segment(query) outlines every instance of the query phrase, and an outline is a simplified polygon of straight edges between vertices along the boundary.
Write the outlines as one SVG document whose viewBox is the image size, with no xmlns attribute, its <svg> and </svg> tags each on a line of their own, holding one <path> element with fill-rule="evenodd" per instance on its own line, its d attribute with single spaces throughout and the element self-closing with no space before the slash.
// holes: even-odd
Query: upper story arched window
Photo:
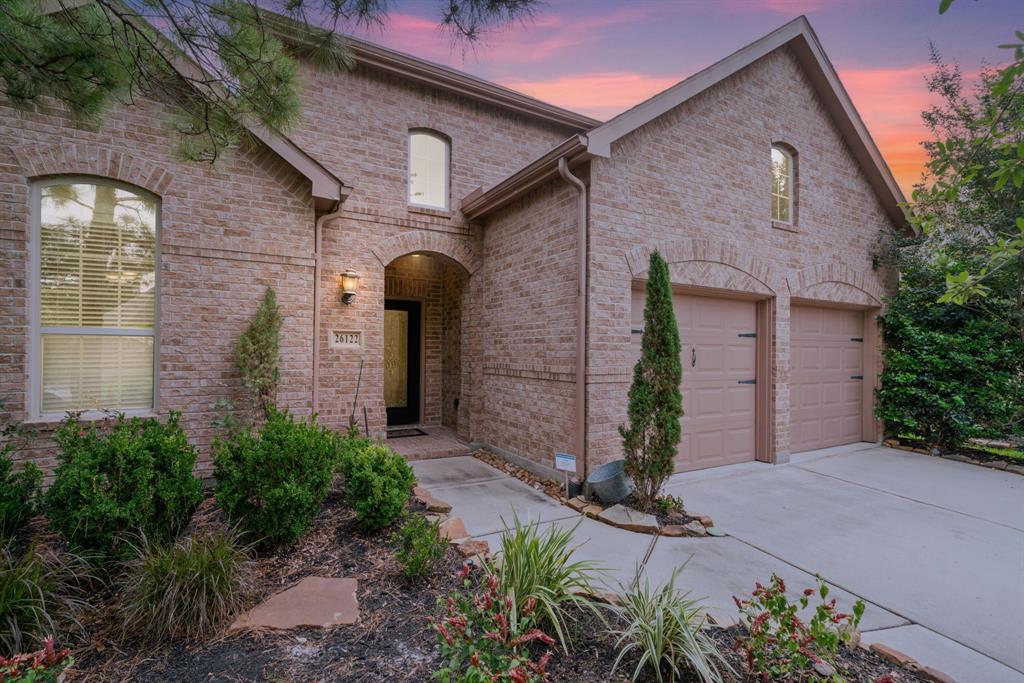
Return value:
<svg viewBox="0 0 1024 683">
<path fill-rule="evenodd" d="M 783 145 L 776 144 L 771 147 L 771 216 L 774 221 L 791 224 L 795 223 L 796 164 L 794 151 Z"/>
<path fill-rule="evenodd" d="M 446 137 L 429 130 L 411 130 L 409 136 L 409 158 L 408 199 L 409 203 L 418 206 L 444 210 L 449 209 L 450 165 L 450 143 Z"/>
<path fill-rule="evenodd" d="M 103 179 L 66 177 L 41 181 L 32 187 L 31 291 L 32 343 L 30 354 L 30 412 L 33 417 L 61 416 L 68 411 L 97 411 L 148 412 L 155 408 L 155 371 L 160 203 L 156 197 L 134 187 Z"/>
</svg>

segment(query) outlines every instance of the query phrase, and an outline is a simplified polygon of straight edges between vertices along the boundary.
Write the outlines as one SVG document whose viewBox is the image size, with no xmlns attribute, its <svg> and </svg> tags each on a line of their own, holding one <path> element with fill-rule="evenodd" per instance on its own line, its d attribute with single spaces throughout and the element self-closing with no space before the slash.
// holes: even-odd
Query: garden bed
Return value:
<svg viewBox="0 0 1024 683">
<path fill-rule="evenodd" d="M 966 445 L 955 452 L 944 452 L 937 449 L 929 448 L 923 441 L 909 437 L 900 437 L 886 440 L 883 445 L 899 449 L 967 463 L 1020 474 L 1024 474 L 1024 451 L 1011 448 L 998 447 L 980 444 Z"/>
</svg>

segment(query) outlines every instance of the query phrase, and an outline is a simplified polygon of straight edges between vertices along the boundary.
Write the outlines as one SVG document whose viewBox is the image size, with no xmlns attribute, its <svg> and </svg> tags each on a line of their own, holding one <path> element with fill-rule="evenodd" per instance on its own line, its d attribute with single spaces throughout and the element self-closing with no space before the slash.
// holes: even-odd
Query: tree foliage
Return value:
<svg viewBox="0 0 1024 683">
<path fill-rule="evenodd" d="M 250 123 L 282 134 L 300 115 L 300 81 L 296 58 L 331 73 L 353 67 L 353 55 L 340 31 L 366 25 L 383 25 L 390 7 L 387 0 L 90 0 L 56 0 L 47 14 L 38 0 L 5 0 L 0 6 L 0 89 L 14 103 L 25 107 L 45 105 L 51 97 L 79 117 L 94 122 L 114 102 L 141 96 L 174 101 L 182 110 L 177 124 L 183 157 L 213 161 L 229 146 L 245 138 Z M 478 41 L 489 29 L 532 17 L 537 0 L 439 0 L 439 24 L 455 40 Z"/>
<path fill-rule="evenodd" d="M 236 366 L 241 374 L 243 383 L 248 392 L 252 411 L 266 419 L 275 405 L 276 394 L 280 379 L 279 360 L 279 341 L 282 318 L 275 294 L 271 287 L 267 287 L 259 308 L 253 320 L 237 342 L 235 348 Z"/>
<path fill-rule="evenodd" d="M 641 505 L 647 507 L 652 506 L 666 478 L 672 474 L 674 458 L 681 434 L 680 419 L 683 414 L 680 386 L 682 375 L 679 334 L 674 313 L 668 267 L 661 255 L 656 251 L 651 255 L 644 313 L 644 328 L 641 345 L 641 356 L 635 366 L 629 394 L 628 414 L 629 426 L 620 426 L 626 470 L 636 484 L 636 494 Z"/>
</svg>

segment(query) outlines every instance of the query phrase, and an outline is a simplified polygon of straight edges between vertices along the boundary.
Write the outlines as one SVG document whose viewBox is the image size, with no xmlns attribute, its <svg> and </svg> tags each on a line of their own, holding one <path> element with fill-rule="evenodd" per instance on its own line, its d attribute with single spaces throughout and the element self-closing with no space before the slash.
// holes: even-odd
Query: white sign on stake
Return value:
<svg viewBox="0 0 1024 683">
<path fill-rule="evenodd" d="M 555 467 L 557 471 L 576 472 L 576 459 L 575 455 L 564 453 L 555 452 Z"/>
</svg>

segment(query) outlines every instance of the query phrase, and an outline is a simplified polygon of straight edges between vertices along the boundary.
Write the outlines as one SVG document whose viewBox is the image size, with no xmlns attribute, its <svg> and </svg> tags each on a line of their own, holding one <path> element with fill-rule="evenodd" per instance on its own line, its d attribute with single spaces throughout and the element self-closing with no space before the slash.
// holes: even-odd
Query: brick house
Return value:
<svg viewBox="0 0 1024 683">
<path fill-rule="evenodd" d="M 189 437 L 203 448 L 212 440 L 213 402 L 242 396 L 231 348 L 271 285 L 284 310 L 279 403 L 341 430 L 353 416 L 374 435 L 412 425 L 490 449 L 540 472 L 551 472 L 554 452 L 577 453 L 578 475 L 621 454 L 616 428 L 625 419 L 626 395 L 641 333 L 644 277 L 650 251 L 657 249 L 669 260 L 683 345 L 684 437 L 676 467 L 681 471 L 755 459 L 783 463 L 792 452 L 878 438 L 871 407 L 878 362 L 877 314 L 893 275 L 872 270 L 871 252 L 880 230 L 903 223 L 900 192 L 805 18 L 800 18 L 604 124 L 465 74 L 361 41 L 353 41 L 358 67 L 340 77 L 304 70 L 303 117 L 286 139 L 257 131 L 257 141 L 229 152 L 214 165 L 181 162 L 174 156 L 173 102 L 145 100 L 114 110 L 94 129 L 52 111 L 19 112 L 4 103 L 0 133 L 0 289 L 0 391 L 7 411 L 47 432 L 67 410 L 119 409 L 134 415 L 181 411 Z M 43 437 L 24 455 L 52 467 L 53 449 Z"/>
</svg>

